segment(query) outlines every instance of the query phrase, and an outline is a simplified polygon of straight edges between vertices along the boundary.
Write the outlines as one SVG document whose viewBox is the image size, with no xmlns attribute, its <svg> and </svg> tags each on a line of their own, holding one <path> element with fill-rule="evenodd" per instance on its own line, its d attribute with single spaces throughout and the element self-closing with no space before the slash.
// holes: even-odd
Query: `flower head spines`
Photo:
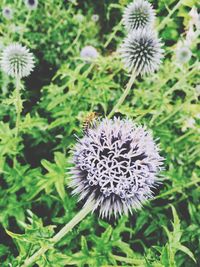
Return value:
<svg viewBox="0 0 200 267">
<path fill-rule="evenodd" d="M 70 170 L 73 175 L 71 185 L 74 189 L 73 193 L 79 195 L 79 200 L 88 199 L 95 202 L 94 209 L 99 209 L 101 217 L 107 217 L 113 214 L 116 216 L 125 213 L 131 212 L 133 208 L 138 209 L 148 199 L 153 196 L 151 189 L 157 184 L 157 174 L 162 168 L 162 157 L 159 156 L 159 151 L 151 135 L 144 127 L 135 125 L 131 120 L 122 120 L 116 118 L 112 119 L 103 119 L 96 128 L 89 129 L 86 135 L 80 139 L 74 149 L 74 154 L 73 163 L 76 165 Z"/>
<path fill-rule="evenodd" d="M 20 44 L 16 43 L 15 43 L 6 47 L 3 51 L 1 57 L 1 66 L 3 71 L 9 75 L 16 78 L 20 78 L 28 76 L 32 71 L 34 67 L 34 61 L 33 54 L 25 47 Z"/>
<path fill-rule="evenodd" d="M 128 68 L 129 72 L 133 72 L 137 75 L 141 74 L 141 75 L 153 73 L 155 71 L 159 68 L 161 61 L 163 57 L 163 52 L 162 45 L 160 41 L 157 37 L 154 31 L 149 30 L 145 29 L 143 30 L 136 30 L 129 34 L 127 38 L 125 38 L 124 42 L 121 46 L 120 51 L 122 59 L 126 67 Z"/>
<path fill-rule="evenodd" d="M 128 32 L 139 29 L 143 29 L 147 27 L 152 27 L 155 19 L 155 14 L 154 10 L 149 2 L 145 0 L 136 0 L 132 3 L 131 3 L 125 8 L 123 16 L 123 21 L 124 25 Z"/>
</svg>

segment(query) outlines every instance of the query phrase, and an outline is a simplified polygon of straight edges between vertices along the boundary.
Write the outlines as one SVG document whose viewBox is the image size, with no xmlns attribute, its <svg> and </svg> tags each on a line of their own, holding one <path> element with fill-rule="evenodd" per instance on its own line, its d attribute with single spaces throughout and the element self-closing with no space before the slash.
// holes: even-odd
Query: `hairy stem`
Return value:
<svg viewBox="0 0 200 267">
<path fill-rule="evenodd" d="M 130 78 L 128 83 L 127 84 L 126 88 L 116 104 L 113 108 L 111 112 L 109 113 L 108 118 L 111 118 L 118 109 L 123 103 L 130 91 L 135 80 L 136 75 L 133 72 Z"/>
<path fill-rule="evenodd" d="M 16 129 L 15 136 L 17 136 L 19 132 L 20 119 L 20 115 L 22 111 L 22 103 L 20 91 L 20 80 L 17 76 L 16 80 L 16 84 L 15 95 L 16 99 L 15 100 L 16 116 Z"/>
<path fill-rule="evenodd" d="M 51 244 L 43 247 L 41 248 L 29 258 L 25 260 L 24 264 L 20 267 L 27 267 L 34 263 L 40 256 L 44 255 L 45 252 L 58 242 L 70 231 L 82 220 L 86 217 L 86 215 L 90 213 L 92 210 L 94 206 L 94 204 L 93 202 L 89 202 L 89 203 L 85 205 L 81 211 L 68 223 L 52 238 L 50 240 Z"/>
</svg>

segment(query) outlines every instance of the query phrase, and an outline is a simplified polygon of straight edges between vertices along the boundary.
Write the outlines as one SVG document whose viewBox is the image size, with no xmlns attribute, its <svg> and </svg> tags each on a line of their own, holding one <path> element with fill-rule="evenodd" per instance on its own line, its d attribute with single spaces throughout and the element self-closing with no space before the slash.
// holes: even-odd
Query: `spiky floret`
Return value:
<svg viewBox="0 0 200 267">
<path fill-rule="evenodd" d="M 144 127 L 136 125 L 130 119 L 122 120 L 116 118 L 112 119 L 104 119 L 96 123 L 95 127 L 88 130 L 84 137 L 80 139 L 74 148 L 73 158 L 73 162 L 75 166 L 71 168 L 72 180 L 71 185 L 74 189 L 72 194 L 79 194 L 79 200 L 93 201 L 94 205 L 94 210 L 99 209 L 101 217 L 110 217 L 113 213 L 116 217 L 123 213 L 127 214 L 128 212 L 141 207 L 146 200 L 153 197 L 152 188 L 156 186 L 158 182 L 158 172 L 162 169 L 163 159 L 159 154 L 159 150 L 154 141 L 149 131 Z"/>
<path fill-rule="evenodd" d="M 130 32 L 137 29 L 142 29 L 146 27 L 152 27 L 155 19 L 155 12 L 151 5 L 148 1 L 142 0 L 136 0 L 132 3 L 131 3 L 125 8 L 123 16 L 123 23 L 128 32 Z"/>
<path fill-rule="evenodd" d="M 3 51 L 1 57 L 1 66 L 3 71 L 9 75 L 13 77 L 16 77 L 21 78 L 29 75 L 32 71 L 34 67 L 34 60 L 33 55 L 27 48 L 22 46 L 21 44 L 15 43 L 6 47 Z"/>
<path fill-rule="evenodd" d="M 37 8 L 38 4 L 38 0 L 24 0 L 25 4 L 28 9 L 33 10 Z"/>
<path fill-rule="evenodd" d="M 4 7 L 2 13 L 3 17 L 7 19 L 7 20 L 11 20 L 13 17 L 13 12 L 11 8 L 7 6 L 8 7 Z"/>
<path fill-rule="evenodd" d="M 142 75 L 152 73 L 158 69 L 160 65 L 161 61 L 163 57 L 163 51 L 161 47 L 162 45 L 160 41 L 154 32 L 145 28 L 144 30 L 136 30 L 129 34 L 125 39 L 119 50 L 124 63 L 126 68 L 128 68 L 129 72 L 133 72 L 137 75 L 141 74 Z"/>
<path fill-rule="evenodd" d="M 82 59 L 87 60 L 85 61 L 90 61 L 97 58 L 99 54 L 98 53 L 96 49 L 97 48 L 95 48 L 92 46 L 85 46 L 81 51 L 80 55 Z"/>
</svg>

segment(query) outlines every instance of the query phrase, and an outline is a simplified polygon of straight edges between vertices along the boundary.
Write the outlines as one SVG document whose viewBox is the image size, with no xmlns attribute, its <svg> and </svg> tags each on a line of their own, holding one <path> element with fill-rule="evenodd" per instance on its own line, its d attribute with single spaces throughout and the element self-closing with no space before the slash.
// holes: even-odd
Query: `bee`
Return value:
<svg viewBox="0 0 200 267">
<path fill-rule="evenodd" d="M 98 118 L 98 114 L 95 112 L 91 112 L 84 118 L 83 125 L 83 132 L 86 133 L 87 133 L 89 129 L 94 127 L 95 125 L 96 119 Z"/>
</svg>

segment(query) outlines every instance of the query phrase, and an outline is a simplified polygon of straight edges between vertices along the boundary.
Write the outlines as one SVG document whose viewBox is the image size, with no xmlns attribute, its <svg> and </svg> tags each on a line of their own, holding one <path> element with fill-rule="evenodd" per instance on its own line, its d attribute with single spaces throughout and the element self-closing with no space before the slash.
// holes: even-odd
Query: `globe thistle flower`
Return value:
<svg viewBox="0 0 200 267">
<path fill-rule="evenodd" d="M 98 14 L 94 14 L 92 15 L 92 19 L 94 22 L 98 22 L 99 20 L 99 15 Z"/>
<path fill-rule="evenodd" d="M 136 0 L 132 3 L 131 3 L 125 8 L 123 16 L 123 23 L 128 32 L 130 32 L 133 30 L 140 29 L 138 28 L 142 29 L 148 26 L 152 26 L 155 19 L 155 14 L 154 10 L 149 2 L 144 0 Z"/>
<path fill-rule="evenodd" d="M 2 13 L 3 17 L 8 20 L 11 20 L 13 17 L 13 12 L 11 8 L 9 7 L 4 7 Z"/>
<path fill-rule="evenodd" d="M 37 8 L 38 4 L 38 0 L 26 0 L 24 1 L 26 6 L 29 10 L 33 10 Z"/>
<path fill-rule="evenodd" d="M 71 185 L 74 189 L 72 194 L 79 194 L 79 200 L 85 199 L 87 203 L 94 202 L 94 210 L 99 209 L 101 217 L 109 217 L 113 214 L 116 217 L 134 209 L 140 208 L 146 200 L 153 197 L 152 189 L 158 184 L 158 173 L 162 168 L 162 163 L 163 159 L 159 154 L 159 150 L 154 141 L 149 131 L 144 127 L 136 125 L 130 120 L 122 120 L 116 118 L 112 119 L 104 119 L 93 124 L 93 128 L 89 128 L 84 137 L 80 139 L 74 148 L 73 159 L 75 166 L 71 168 L 72 180 Z"/>
<path fill-rule="evenodd" d="M 129 34 L 127 38 L 125 38 L 124 42 L 119 50 L 121 54 L 122 59 L 126 67 L 128 68 L 129 72 L 133 72 L 137 75 L 141 74 L 142 75 L 152 73 L 158 69 L 160 64 L 163 57 L 163 51 L 161 48 L 162 45 L 154 32 L 150 30 L 145 29 L 143 30 L 136 30 Z"/>
<path fill-rule="evenodd" d="M 191 60 L 192 54 L 192 53 L 188 46 L 178 46 L 176 50 L 176 58 L 178 63 L 183 64 L 189 62 L 190 58 Z"/>
<path fill-rule="evenodd" d="M 87 61 L 92 61 L 92 60 L 97 58 L 99 54 L 98 53 L 96 49 L 92 46 L 85 46 L 81 51 L 80 55 L 82 59 L 86 60 Z"/>
<path fill-rule="evenodd" d="M 6 47 L 3 51 L 1 57 L 1 61 L 0 63 L 3 71 L 9 75 L 16 78 L 16 77 L 21 78 L 29 75 L 32 71 L 34 67 L 34 62 L 33 55 L 27 48 L 22 46 L 21 44 L 15 43 Z"/>
</svg>

